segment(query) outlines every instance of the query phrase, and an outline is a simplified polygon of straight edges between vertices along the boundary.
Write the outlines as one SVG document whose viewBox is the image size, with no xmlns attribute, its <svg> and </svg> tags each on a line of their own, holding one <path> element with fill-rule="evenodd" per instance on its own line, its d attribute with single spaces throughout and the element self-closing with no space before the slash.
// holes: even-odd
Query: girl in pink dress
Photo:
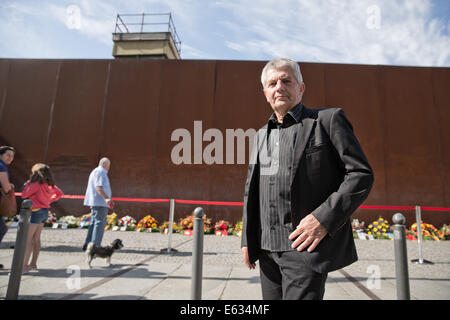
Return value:
<svg viewBox="0 0 450 320">
<path fill-rule="evenodd" d="M 48 165 L 37 163 L 32 168 L 30 178 L 25 184 L 24 190 L 22 192 L 22 198 L 24 199 L 29 198 L 33 203 L 31 210 L 30 227 L 29 227 L 27 243 L 24 259 L 23 270 L 23 274 L 33 269 L 37 269 L 37 261 L 41 247 L 41 240 L 40 238 L 42 229 L 48 218 L 48 212 L 50 207 L 50 203 L 58 200 L 63 196 L 63 192 L 56 186 Z M 28 263 L 32 253 L 33 255 L 30 265 Z"/>
</svg>

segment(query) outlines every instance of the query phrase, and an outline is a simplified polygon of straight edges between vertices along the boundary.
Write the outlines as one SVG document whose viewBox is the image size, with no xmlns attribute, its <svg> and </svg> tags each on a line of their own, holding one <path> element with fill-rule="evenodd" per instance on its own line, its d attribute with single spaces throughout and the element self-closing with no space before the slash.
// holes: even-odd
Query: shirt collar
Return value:
<svg viewBox="0 0 450 320">
<path fill-rule="evenodd" d="M 291 120 L 294 120 L 296 124 L 300 121 L 301 115 L 303 108 L 303 106 L 301 102 L 289 110 L 287 114 L 283 117 L 283 123 L 280 125 L 283 127 L 289 126 Z M 269 125 L 276 127 L 279 125 L 278 120 L 274 112 L 272 114 L 269 119 Z"/>
</svg>

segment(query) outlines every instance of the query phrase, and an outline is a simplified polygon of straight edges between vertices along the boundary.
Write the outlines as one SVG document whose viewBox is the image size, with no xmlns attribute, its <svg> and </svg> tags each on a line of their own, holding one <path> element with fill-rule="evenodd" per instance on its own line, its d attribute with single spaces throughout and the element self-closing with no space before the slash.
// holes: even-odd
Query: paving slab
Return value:
<svg viewBox="0 0 450 320">
<path fill-rule="evenodd" d="M 44 229 L 42 235 L 42 248 L 38 263 L 38 270 L 22 276 L 19 294 L 19 299 L 110 300 L 189 300 L 191 289 L 192 237 L 174 234 L 172 240 L 174 250 L 169 255 L 160 249 L 167 248 L 168 236 L 157 233 L 117 232 L 105 231 L 104 244 L 120 237 L 126 246 L 112 256 L 112 266 L 108 267 L 105 259 L 95 259 L 92 264 L 93 268 L 89 269 L 85 260 L 85 253 L 80 249 L 86 234 L 85 230 L 70 229 L 64 230 Z M 393 300 L 397 299 L 393 240 L 355 240 L 359 260 L 351 265 L 329 273 L 327 279 L 324 300 Z M 250 270 L 243 265 L 240 249 L 240 238 L 234 236 L 220 237 L 213 235 L 205 235 L 204 242 L 202 300 L 262 300 L 258 267 L 254 270 Z M 425 258 L 435 263 L 431 265 L 418 265 L 410 261 L 418 256 L 418 242 L 407 241 L 407 245 L 411 300 L 450 300 L 450 241 L 433 242 L 425 240 L 422 250 Z M 14 252 L 10 247 L 14 245 L 17 229 L 10 229 L 0 245 L 0 263 L 5 265 L 5 269 L 0 270 L 0 299 L 5 299 L 9 278 L 10 268 Z"/>
</svg>

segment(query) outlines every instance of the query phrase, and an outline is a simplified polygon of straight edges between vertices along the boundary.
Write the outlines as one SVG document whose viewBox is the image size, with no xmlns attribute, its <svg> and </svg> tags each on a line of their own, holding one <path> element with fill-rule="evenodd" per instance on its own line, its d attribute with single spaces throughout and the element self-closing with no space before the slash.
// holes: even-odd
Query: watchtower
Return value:
<svg viewBox="0 0 450 320">
<path fill-rule="evenodd" d="M 181 43 L 173 23 L 171 13 L 157 14 L 143 14 L 117 14 L 115 29 L 113 35 L 113 40 L 114 44 L 112 53 L 115 58 L 124 58 L 133 57 L 160 59 L 180 59 Z"/>
</svg>

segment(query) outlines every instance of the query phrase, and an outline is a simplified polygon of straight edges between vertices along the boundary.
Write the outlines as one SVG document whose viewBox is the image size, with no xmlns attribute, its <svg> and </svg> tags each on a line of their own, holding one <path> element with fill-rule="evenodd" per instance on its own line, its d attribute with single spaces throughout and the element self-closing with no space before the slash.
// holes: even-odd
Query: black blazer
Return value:
<svg viewBox="0 0 450 320">
<path fill-rule="evenodd" d="M 310 109 L 303 106 L 300 121 L 296 124 L 298 132 L 294 148 L 293 174 L 291 178 L 291 200 L 292 232 L 296 227 L 302 218 L 311 212 L 328 232 L 313 252 L 309 253 L 305 249 L 300 253 L 311 268 L 317 272 L 328 272 L 342 268 L 356 261 L 357 255 L 352 233 L 350 218 L 351 214 L 358 208 L 367 197 L 373 184 L 374 179 L 372 170 L 353 131 L 352 127 L 341 108 Z M 267 123 L 255 135 L 245 188 L 243 214 L 242 246 L 247 246 L 251 263 L 258 261 L 259 243 L 259 177 L 260 173 L 259 156 L 263 148 L 267 148 Z"/>
</svg>

